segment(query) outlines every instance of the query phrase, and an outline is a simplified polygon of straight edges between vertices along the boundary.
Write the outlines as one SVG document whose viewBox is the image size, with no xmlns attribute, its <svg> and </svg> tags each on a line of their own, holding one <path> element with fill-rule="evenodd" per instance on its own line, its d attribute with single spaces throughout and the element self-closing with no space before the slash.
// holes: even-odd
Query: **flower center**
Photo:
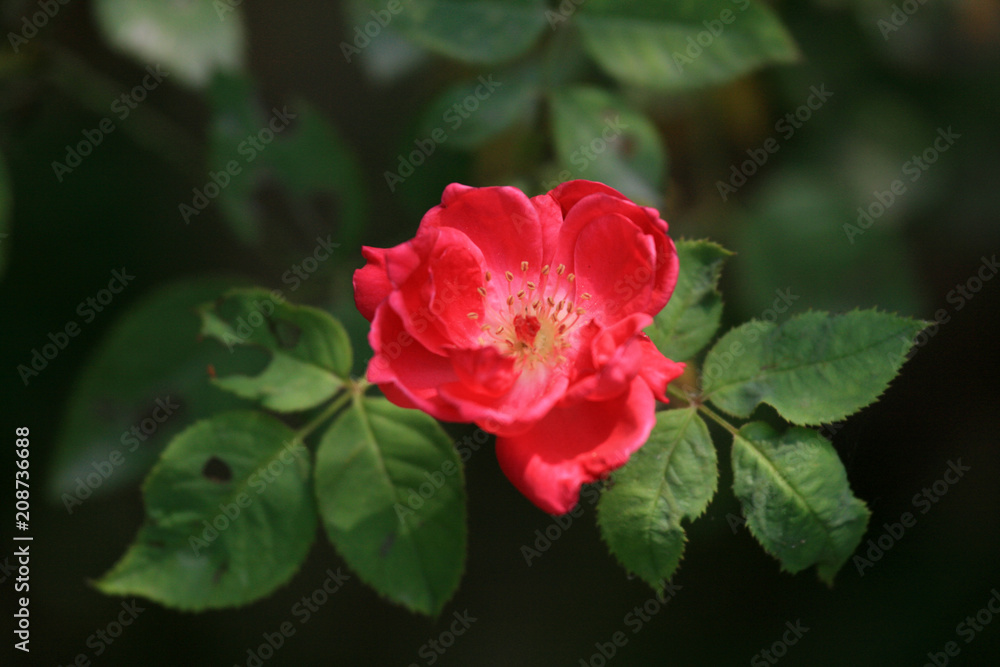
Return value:
<svg viewBox="0 0 1000 667">
<path fill-rule="evenodd" d="M 514 356 L 521 365 L 532 368 L 538 363 L 556 365 L 568 359 L 562 352 L 571 346 L 571 334 L 586 313 L 585 309 L 573 303 L 569 298 L 575 279 L 574 273 L 566 274 L 566 267 L 560 263 L 553 272 L 548 264 L 542 268 L 537 282 L 528 279 L 529 262 L 523 261 L 519 265 L 520 281 L 511 270 L 504 273 L 505 281 L 494 281 L 489 270 L 484 273 L 484 284 L 477 289 L 484 301 L 484 323 L 480 327 L 484 334 L 477 340 L 482 345 L 494 345 L 506 354 Z M 579 301 L 590 300 L 591 294 L 583 292 Z M 478 319 L 478 313 L 468 313 L 471 319 Z"/>
</svg>

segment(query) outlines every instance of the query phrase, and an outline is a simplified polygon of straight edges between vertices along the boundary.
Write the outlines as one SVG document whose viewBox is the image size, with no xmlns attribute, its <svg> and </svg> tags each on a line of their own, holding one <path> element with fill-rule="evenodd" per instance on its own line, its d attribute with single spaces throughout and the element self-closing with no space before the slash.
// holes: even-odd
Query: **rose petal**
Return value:
<svg viewBox="0 0 1000 667">
<path fill-rule="evenodd" d="M 669 383 L 682 375 L 686 367 L 685 363 L 672 361 L 664 356 L 645 333 L 639 333 L 637 341 L 642 350 L 642 360 L 640 364 L 640 375 L 645 380 L 657 399 L 663 402 L 669 402 L 666 396 L 666 390 Z"/>
<path fill-rule="evenodd" d="M 353 279 L 355 302 L 360 313 L 370 322 L 374 318 L 375 310 L 379 304 L 387 298 L 393 287 L 388 278 L 385 259 L 386 249 L 362 246 L 362 255 L 367 261 L 367 265 L 355 271 Z"/>
<path fill-rule="evenodd" d="M 644 380 L 637 378 L 630 386 L 629 391 L 612 400 L 599 402 L 580 401 L 566 406 L 557 406 L 532 428 L 521 435 L 497 438 L 496 449 L 500 466 L 511 481 L 522 493 L 544 511 L 554 514 L 565 514 L 577 504 L 581 485 L 600 479 L 626 462 L 631 454 L 644 444 L 655 424 L 654 397 Z"/>
<path fill-rule="evenodd" d="M 540 271 L 542 255 L 542 235 L 538 212 L 529 199 L 518 189 L 511 187 L 496 187 L 459 189 L 451 185 L 442 204 L 430 210 L 421 221 L 421 226 L 453 228 L 465 234 L 482 253 L 487 267 L 500 277 L 507 271 L 518 272 L 522 262 L 527 261 L 534 272 Z"/>
<path fill-rule="evenodd" d="M 489 424 L 489 431 L 498 435 L 521 433 L 544 416 L 564 397 L 569 380 L 565 373 L 557 372 L 540 366 L 523 370 L 507 392 L 497 396 L 476 391 L 473 387 L 459 383 L 443 384 L 439 389 L 443 399 L 453 404 L 455 409 L 463 415 L 463 421 L 472 421 L 484 425 Z"/>
<path fill-rule="evenodd" d="M 547 194 L 558 203 L 565 217 L 569 212 L 581 199 L 592 194 L 604 194 L 631 203 L 622 193 L 602 183 L 579 179 L 563 183 Z"/>
<path fill-rule="evenodd" d="M 438 387 L 443 384 L 456 381 L 457 377 L 448 358 L 429 351 L 407 332 L 400 317 L 390 305 L 386 304 L 377 309 L 369 335 L 369 340 L 376 354 L 368 366 L 367 376 L 369 381 L 379 385 L 386 394 L 385 385 L 393 385 L 415 405 L 436 418 L 448 421 L 461 421 L 461 415 L 448 403 L 439 396 Z"/>
<path fill-rule="evenodd" d="M 654 208 L 637 206 L 618 192 L 602 184 L 583 181 L 572 181 L 564 184 L 549 194 L 560 203 L 566 219 L 561 232 L 560 253 L 565 258 L 579 231 L 592 220 L 607 213 L 616 213 L 630 219 L 642 233 L 647 234 L 654 243 L 655 269 L 647 312 L 654 315 L 665 306 L 676 284 L 679 268 L 674 244 L 667 235 L 669 227 Z M 573 268 L 575 272 L 582 273 L 582 269 Z M 568 261 L 564 258 L 559 260 L 569 265 Z"/>
<path fill-rule="evenodd" d="M 573 242 L 573 269 L 576 275 L 577 294 L 589 293 L 592 298 L 582 304 L 577 297 L 577 303 L 586 308 L 588 317 L 593 317 L 601 326 L 610 326 L 621 319 L 638 312 L 651 314 L 650 305 L 656 261 L 654 243 L 650 236 L 641 232 L 631 220 L 617 213 L 605 213 L 594 218 L 580 229 Z"/>
<path fill-rule="evenodd" d="M 513 357 L 501 354 L 496 348 L 490 346 L 477 349 L 460 349 L 451 351 L 449 355 L 454 369 L 461 383 L 471 391 L 486 397 L 494 398 L 509 392 L 519 374 L 515 370 L 515 361 Z"/>
<path fill-rule="evenodd" d="M 388 301 L 400 316 L 407 331 L 430 351 L 443 355 L 445 348 L 472 343 L 480 333 L 478 319 L 469 318 L 467 313 L 475 311 L 477 318 L 482 315 L 482 299 L 475 289 L 484 282 L 482 255 L 462 232 L 451 229 L 430 228 L 421 233 L 407 245 L 417 260 L 407 274 L 394 274 L 391 263 L 396 257 L 412 264 L 412 256 L 388 254 L 390 278 L 400 278 L 396 290 L 390 295 Z"/>
<path fill-rule="evenodd" d="M 625 392 L 633 379 L 638 375 L 645 360 L 644 349 L 641 345 L 641 339 L 647 337 L 640 331 L 652 322 L 652 317 L 643 313 L 637 313 L 597 333 L 589 344 L 590 355 L 582 355 L 577 366 L 579 375 L 567 395 L 575 399 L 607 400 Z"/>
</svg>

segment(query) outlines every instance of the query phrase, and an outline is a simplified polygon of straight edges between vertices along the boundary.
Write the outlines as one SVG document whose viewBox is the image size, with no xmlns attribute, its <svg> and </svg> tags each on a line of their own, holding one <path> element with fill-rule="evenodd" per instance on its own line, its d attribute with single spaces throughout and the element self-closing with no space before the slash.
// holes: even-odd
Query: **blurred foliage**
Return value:
<svg viewBox="0 0 1000 667">
<path fill-rule="evenodd" d="M 915 389 L 833 443 L 847 458 L 853 489 L 871 504 L 873 526 L 898 519 L 914 492 L 933 481 L 946 457 L 976 451 L 978 471 L 989 472 L 996 393 L 956 377 L 960 364 L 988 368 L 994 346 L 968 322 L 990 314 L 986 295 L 960 313 L 945 296 L 1000 245 L 996 110 L 1000 107 L 1000 10 L 989 0 L 925 3 L 901 17 L 889 0 L 814 0 L 810 2 L 423 1 L 271 4 L 202 0 L 71 2 L 44 16 L 37 1 L 11 0 L 0 11 L 8 48 L 0 55 L 0 284 L 9 313 L 1 332 L 14 410 L 39 435 L 36 464 L 53 500 L 39 533 L 75 555 L 42 562 L 52 574 L 52 592 L 39 592 L 39 627 L 66 640 L 38 647 L 50 665 L 79 653 L 98 622 L 116 611 L 80 582 L 104 570 L 134 536 L 139 523 L 137 486 L 171 437 L 212 412 L 245 404 L 209 383 L 207 365 L 260 372 L 267 358 L 231 355 L 214 340 L 198 340 L 195 307 L 247 282 L 280 288 L 341 318 L 356 348 L 354 373 L 365 367 L 367 325 L 353 308 L 349 273 L 360 265 L 358 245 L 389 245 L 408 237 L 447 183 L 514 184 L 534 194 L 546 191 L 573 169 L 572 152 L 612 115 L 636 120 L 576 177 L 601 179 L 660 207 L 675 239 L 710 237 L 735 251 L 722 278 L 725 325 L 765 313 L 782 293 L 795 295 L 790 311 L 874 306 L 924 318 L 945 307 L 955 320 L 918 359 Z M 953 637 L 954 624 L 984 602 L 998 544 L 995 485 L 968 481 L 908 534 L 883 565 L 827 595 L 769 578 L 777 568 L 720 519 L 694 524 L 683 576 L 700 590 L 627 648 L 634 665 L 661 659 L 667 641 L 679 664 L 730 664 L 770 645 L 786 619 L 811 610 L 816 630 L 796 650 L 802 664 L 891 664 L 915 661 Z M 491 609 L 493 616 L 446 656 L 451 664 L 562 664 L 610 633 L 645 592 L 621 592 L 620 576 L 598 547 L 596 531 L 581 526 L 531 570 L 516 556 L 520 543 L 536 539 L 516 523 L 541 519 L 517 506 L 487 455 L 469 465 L 470 482 L 500 500 L 469 502 L 489 527 L 470 531 L 470 570 L 489 570 L 488 584 L 468 576 L 454 604 Z M 303 575 L 308 581 L 255 607 L 256 621 L 222 615 L 199 621 L 154 611 L 115 646 L 117 664 L 228 664 L 288 616 L 289 607 L 318 584 L 333 555 L 324 553 Z M 276 664 L 305 664 L 344 627 L 357 665 L 412 661 L 420 644 L 446 627 L 415 624 L 347 590 L 297 646 L 289 641 Z M 74 314 L 75 305 L 120 264 L 143 266 L 141 278 L 26 388 L 12 371 Z M 178 396 L 181 408 L 67 517 L 60 499 L 123 446 L 122 438 L 166 396 Z M 251 161 L 238 148 L 285 105 L 299 116 Z M 898 178 L 907 188 L 860 237 L 844 233 Z M 188 225 L 181 212 L 232 159 L 240 168 Z M 932 146 L 940 128 L 952 128 L 959 138 L 913 181 L 904 166 Z M 386 181 L 437 128 L 447 135 L 393 191 Z M 718 187 L 762 150 L 767 158 L 724 200 Z M 139 102 L 132 92 L 156 63 L 171 74 Z M 993 633 L 961 651 L 967 660 L 986 659 L 998 636 Z M 164 627 L 181 628 L 198 648 L 163 646 Z M 812 87 L 825 85 L 833 95 L 803 121 Z M 340 243 L 333 260 L 315 261 L 317 238 Z M 740 633 L 701 630 L 692 620 L 709 615 Z M 475 91 L 490 76 L 503 84 L 484 100 Z M 73 151 L 81 156 L 69 175 L 53 170 Z M 89 138 L 105 119 L 114 125 L 97 143 Z M 477 109 L 445 115 L 473 96 Z M 955 416 L 946 426 L 928 420 L 940 413 Z M 360 608 L 380 621 L 357 624 Z M 713 290 L 703 297 L 714 321 Z M 722 485 L 733 475 L 721 460 Z"/>
</svg>

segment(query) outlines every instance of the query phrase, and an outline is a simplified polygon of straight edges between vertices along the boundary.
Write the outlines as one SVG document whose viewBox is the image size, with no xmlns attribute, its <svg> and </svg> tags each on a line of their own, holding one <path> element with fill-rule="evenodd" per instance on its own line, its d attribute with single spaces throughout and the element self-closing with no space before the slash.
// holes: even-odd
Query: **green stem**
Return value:
<svg viewBox="0 0 1000 667">
<path fill-rule="evenodd" d="M 683 400 L 689 405 L 695 407 L 706 416 L 718 424 L 734 436 L 738 435 L 738 429 L 723 417 L 702 403 L 700 396 L 691 397 L 672 386 L 668 386 L 668 393 L 674 397 Z"/>
<path fill-rule="evenodd" d="M 726 419 L 703 404 L 699 404 L 698 409 L 707 416 L 733 435 L 734 437 L 738 435 L 738 429 L 728 422 Z"/>
<path fill-rule="evenodd" d="M 351 398 L 354 393 L 354 385 L 352 385 L 349 391 L 344 391 L 334 400 L 318 415 L 296 432 L 296 436 L 299 441 L 303 441 L 324 423 L 340 410 Z"/>
</svg>

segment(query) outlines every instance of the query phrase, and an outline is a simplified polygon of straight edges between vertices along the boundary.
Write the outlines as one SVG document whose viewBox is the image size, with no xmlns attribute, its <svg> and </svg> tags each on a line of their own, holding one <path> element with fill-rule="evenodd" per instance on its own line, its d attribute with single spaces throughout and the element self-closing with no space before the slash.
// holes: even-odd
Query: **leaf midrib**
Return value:
<svg viewBox="0 0 1000 667">
<path fill-rule="evenodd" d="M 766 463 L 769 470 L 773 473 L 774 477 L 790 490 L 792 495 L 799 500 L 801 505 L 805 507 L 814 521 L 821 527 L 827 552 L 836 554 L 836 545 L 833 541 L 831 531 L 827 529 L 825 522 L 821 519 L 802 493 L 781 472 L 774 463 L 761 449 L 757 447 L 755 442 L 742 434 L 736 433 L 734 437 L 734 443 L 736 438 L 747 444 L 750 450 Z"/>
<path fill-rule="evenodd" d="M 717 386 L 704 394 L 706 399 L 726 389 L 753 381 L 766 380 L 804 368 L 826 364 L 832 364 L 857 355 L 870 349 L 881 345 L 895 337 L 901 335 L 898 331 L 870 344 L 853 350 L 845 354 L 820 361 L 810 361 L 793 366 L 770 370 L 762 370 L 759 374 L 749 377 L 736 379 L 728 383 Z M 776 327 L 775 332 L 781 329 Z"/>
</svg>

